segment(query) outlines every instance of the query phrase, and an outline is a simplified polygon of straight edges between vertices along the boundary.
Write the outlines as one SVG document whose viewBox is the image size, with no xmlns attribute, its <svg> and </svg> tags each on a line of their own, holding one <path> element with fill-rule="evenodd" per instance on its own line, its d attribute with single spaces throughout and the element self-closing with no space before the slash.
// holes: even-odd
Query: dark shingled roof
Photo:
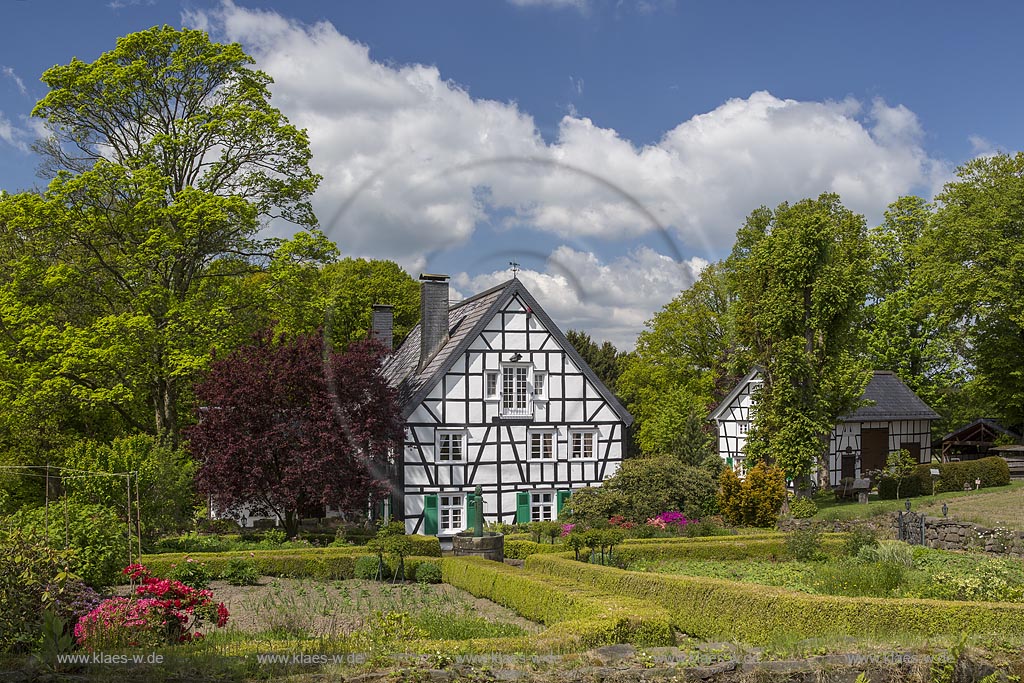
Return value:
<svg viewBox="0 0 1024 683">
<path fill-rule="evenodd" d="M 494 316 L 517 294 L 526 303 L 563 350 L 582 371 L 627 426 L 632 425 L 633 417 L 583 360 L 554 323 L 518 279 L 513 279 L 452 305 L 449 309 L 449 337 L 421 371 L 417 372 L 419 363 L 421 326 L 417 324 L 398 348 L 387 359 L 382 370 L 389 384 L 398 388 L 403 417 L 407 419 L 460 356 L 465 352 Z"/>
<path fill-rule="evenodd" d="M 940 416 L 925 403 L 891 371 L 875 371 L 864 392 L 862 399 L 874 402 L 855 410 L 851 415 L 843 416 L 840 421 L 849 422 L 857 422 L 903 420 L 938 420 Z"/>
</svg>

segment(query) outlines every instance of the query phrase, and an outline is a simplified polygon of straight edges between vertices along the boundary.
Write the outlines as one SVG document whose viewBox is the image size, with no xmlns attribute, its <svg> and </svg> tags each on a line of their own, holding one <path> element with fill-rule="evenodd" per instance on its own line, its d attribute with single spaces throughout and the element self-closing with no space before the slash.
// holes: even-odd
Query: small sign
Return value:
<svg viewBox="0 0 1024 683">
<path fill-rule="evenodd" d="M 935 477 L 939 477 L 940 475 L 940 470 L 936 468 L 931 468 L 930 471 L 931 476 Z"/>
</svg>

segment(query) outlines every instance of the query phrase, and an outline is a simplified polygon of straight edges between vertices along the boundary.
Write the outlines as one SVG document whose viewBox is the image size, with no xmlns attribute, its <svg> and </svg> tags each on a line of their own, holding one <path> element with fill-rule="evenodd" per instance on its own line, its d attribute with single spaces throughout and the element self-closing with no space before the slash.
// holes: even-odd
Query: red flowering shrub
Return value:
<svg viewBox="0 0 1024 683">
<path fill-rule="evenodd" d="M 214 604 L 212 591 L 192 588 L 179 581 L 150 576 L 144 565 L 133 564 L 122 571 L 135 581 L 141 581 L 133 597 L 117 597 L 106 600 L 79 620 L 74 630 L 76 641 L 87 649 L 92 650 L 122 647 L 154 647 L 158 645 L 185 642 L 204 637 L 199 628 L 209 622 L 219 628 L 226 624 L 230 614 L 223 603 Z"/>
</svg>

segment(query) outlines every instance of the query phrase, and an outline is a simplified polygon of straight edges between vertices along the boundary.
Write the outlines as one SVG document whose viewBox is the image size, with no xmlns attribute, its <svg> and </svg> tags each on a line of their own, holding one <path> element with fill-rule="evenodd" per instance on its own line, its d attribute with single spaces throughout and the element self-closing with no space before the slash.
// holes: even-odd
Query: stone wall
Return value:
<svg viewBox="0 0 1024 683">
<path fill-rule="evenodd" d="M 1005 529 L 993 529 L 952 519 L 925 516 L 925 544 L 929 547 L 949 550 L 972 551 L 1019 558 L 1024 558 L 1024 532 Z M 864 520 L 837 521 L 785 519 L 779 522 L 778 528 L 783 532 L 812 526 L 823 532 L 847 532 L 856 527 L 867 526 L 883 538 L 898 538 L 899 513 L 892 513 Z M 919 529 L 920 517 L 912 513 L 906 521 Z"/>
</svg>

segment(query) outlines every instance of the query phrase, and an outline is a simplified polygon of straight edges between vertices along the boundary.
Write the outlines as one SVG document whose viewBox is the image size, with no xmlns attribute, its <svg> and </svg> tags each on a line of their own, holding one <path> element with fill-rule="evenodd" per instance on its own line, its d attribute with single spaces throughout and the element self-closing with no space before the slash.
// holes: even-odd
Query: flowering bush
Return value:
<svg viewBox="0 0 1024 683">
<path fill-rule="evenodd" d="M 683 513 L 676 511 L 667 511 L 647 520 L 646 525 L 664 530 L 679 531 L 685 528 L 689 524 L 697 520 L 689 520 Z"/>
<path fill-rule="evenodd" d="M 577 525 L 572 523 L 561 524 L 561 536 L 565 537 L 572 533 Z"/>
<path fill-rule="evenodd" d="M 208 622 L 219 628 L 227 623 L 229 614 L 222 602 L 214 605 L 212 591 L 192 588 L 179 581 L 150 576 L 144 565 L 132 564 L 122 571 L 133 580 L 141 582 L 132 597 L 116 597 L 105 600 L 78 621 L 74 631 L 76 642 L 90 650 L 121 647 L 154 647 L 161 644 L 187 642 L 205 636 L 197 629 Z"/>
<path fill-rule="evenodd" d="M 187 586 L 196 589 L 204 589 L 208 587 L 212 577 L 210 572 L 207 568 L 205 563 L 186 556 L 184 562 L 173 565 L 170 574 L 171 579 L 179 581 Z"/>
</svg>

